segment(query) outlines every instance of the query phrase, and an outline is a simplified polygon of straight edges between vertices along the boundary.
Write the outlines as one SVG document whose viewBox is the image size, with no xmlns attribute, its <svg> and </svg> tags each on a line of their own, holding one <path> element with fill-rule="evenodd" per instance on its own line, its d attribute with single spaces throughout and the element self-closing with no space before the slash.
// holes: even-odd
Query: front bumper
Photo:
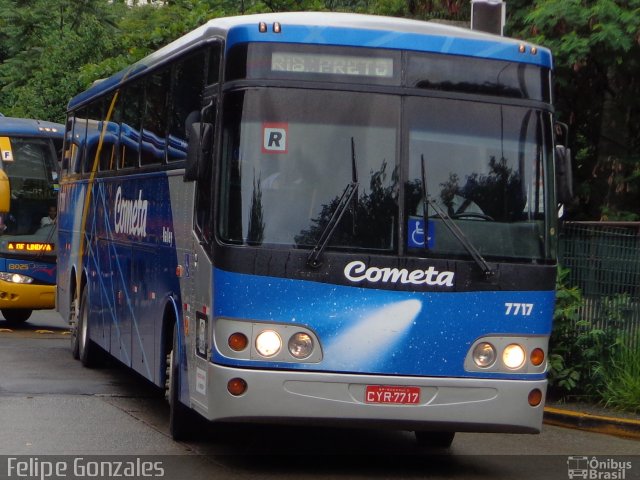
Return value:
<svg viewBox="0 0 640 480">
<path fill-rule="evenodd" d="M 0 309 L 30 309 L 34 310 L 43 309 L 50 309 L 55 307 L 55 299 L 56 285 L 26 284 L 18 284 L 0 280 Z"/>
<path fill-rule="evenodd" d="M 518 380 L 362 375 L 293 371 L 257 370 L 234 368 L 209 363 L 205 368 L 198 368 L 191 379 L 191 406 L 211 421 L 246 421 L 276 423 L 316 424 L 388 427 L 397 429 L 484 432 L 539 433 L 542 425 L 544 402 L 534 407 L 528 404 L 528 395 L 534 389 L 539 389 L 545 399 L 547 380 L 524 381 Z M 420 402 L 415 405 L 372 404 L 364 401 L 366 385 L 412 386 L 421 388 Z M 234 378 L 243 378 L 249 386 L 243 395 L 234 398 L 227 390 L 227 382 Z"/>
</svg>

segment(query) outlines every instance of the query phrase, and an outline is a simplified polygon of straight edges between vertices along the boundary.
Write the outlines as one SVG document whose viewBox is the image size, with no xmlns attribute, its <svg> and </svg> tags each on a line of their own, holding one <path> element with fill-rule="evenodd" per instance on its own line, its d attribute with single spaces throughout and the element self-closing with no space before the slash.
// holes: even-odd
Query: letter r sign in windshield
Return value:
<svg viewBox="0 0 640 480">
<path fill-rule="evenodd" d="M 262 127 L 263 136 L 262 153 L 283 154 L 288 152 L 288 123 L 264 123 Z"/>
</svg>

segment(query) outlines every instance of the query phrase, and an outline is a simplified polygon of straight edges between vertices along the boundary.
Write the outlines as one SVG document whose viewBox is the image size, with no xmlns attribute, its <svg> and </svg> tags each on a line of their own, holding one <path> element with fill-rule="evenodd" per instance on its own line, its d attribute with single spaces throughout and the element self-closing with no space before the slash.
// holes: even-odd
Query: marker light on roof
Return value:
<svg viewBox="0 0 640 480">
<path fill-rule="evenodd" d="M 259 32 L 262 33 L 266 33 L 267 31 L 267 26 L 266 22 L 260 22 L 259 25 Z"/>
<path fill-rule="evenodd" d="M 281 33 L 281 24 L 278 22 L 274 22 L 273 27 L 273 32 L 276 33 Z"/>
</svg>

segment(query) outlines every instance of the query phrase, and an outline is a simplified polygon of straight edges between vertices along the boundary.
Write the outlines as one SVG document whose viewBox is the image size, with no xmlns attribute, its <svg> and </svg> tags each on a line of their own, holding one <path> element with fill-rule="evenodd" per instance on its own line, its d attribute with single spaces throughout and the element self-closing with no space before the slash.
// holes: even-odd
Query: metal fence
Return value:
<svg viewBox="0 0 640 480">
<path fill-rule="evenodd" d="M 583 297 L 583 304 L 580 311 L 580 318 L 589 321 L 596 328 L 617 328 L 624 333 L 624 337 L 630 348 L 640 348 L 640 222 L 565 222 L 560 229 L 559 260 L 561 265 L 570 269 L 567 284 L 580 287 Z"/>
</svg>

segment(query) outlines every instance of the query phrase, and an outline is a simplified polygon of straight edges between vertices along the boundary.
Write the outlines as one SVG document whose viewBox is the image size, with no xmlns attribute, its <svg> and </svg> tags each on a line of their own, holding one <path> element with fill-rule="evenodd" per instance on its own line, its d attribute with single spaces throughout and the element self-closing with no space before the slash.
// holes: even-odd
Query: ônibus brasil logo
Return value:
<svg viewBox="0 0 640 480">
<path fill-rule="evenodd" d="M 446 271 L 439 272 L 432 266 L 425 270 L 418 269 L 410 271 L 406 269 L 402 269 L 385 267 L 369 267 L 362 261 L 356 260 L 347 264 L 344 269 L 344 274 L 347 279 L 353 282 L 360 282 L 365 281 L 373 283 L 400 283 L 405 284 L 439 286 L 453 287 L 454 272 Z"/>
<path fill-rule="evenodd" d="M 147 221 L 148 201 L 142 199 L 143 190 L 139 190 L 138 199 L 129 199 L 123 198 L 121 187 L 118 187 L 115 198 L 114 207 L 114 216 L 115 232 L 140 237 L 147 237 L 146 229 Z"/>
</svg>

